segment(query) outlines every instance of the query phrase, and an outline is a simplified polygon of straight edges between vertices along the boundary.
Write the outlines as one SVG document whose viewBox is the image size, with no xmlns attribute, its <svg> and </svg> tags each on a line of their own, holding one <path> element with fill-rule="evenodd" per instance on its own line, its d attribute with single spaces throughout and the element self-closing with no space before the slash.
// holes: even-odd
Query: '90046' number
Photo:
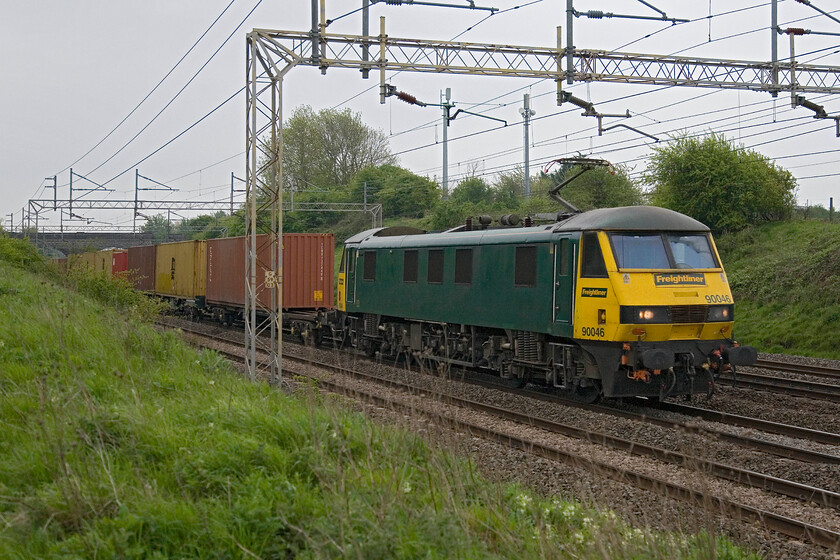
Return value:
<svg viewBox="0 0 840 560">
<path fill-rule="evenodd" d="M 588 327 L 583 326 L 582 329 L 582 335 L 589 337 L 595 337 L 604 338 L 605 334 L 604 328 Z"/>
<path fill-rule="evenodd" d="M 731 297 L 728 295 L 705 295 L 705 299 L 707 303 L 732 303 Z"/>
</svg>

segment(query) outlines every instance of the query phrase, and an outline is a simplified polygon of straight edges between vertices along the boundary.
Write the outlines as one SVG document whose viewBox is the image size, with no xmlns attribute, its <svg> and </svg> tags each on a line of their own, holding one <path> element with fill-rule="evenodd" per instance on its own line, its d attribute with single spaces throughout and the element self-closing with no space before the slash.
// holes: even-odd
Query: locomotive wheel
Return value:
<svg viewBox="0 0 840 560">
<path fill-rule="evenodd" d="M 577 386 L 574 389 L 572 394 L 573 400 L 587 404 L 593 404 L 599 401 L 601 396 L 601 389 L 600 384 L 594 383 L 593 384 L 585 387 Z"/>
</svg>

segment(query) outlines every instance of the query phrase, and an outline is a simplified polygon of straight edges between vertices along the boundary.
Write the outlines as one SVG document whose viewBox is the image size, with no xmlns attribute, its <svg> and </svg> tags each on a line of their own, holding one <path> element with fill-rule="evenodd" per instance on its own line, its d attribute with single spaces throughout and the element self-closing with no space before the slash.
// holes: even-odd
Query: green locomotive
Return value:
<svg viewBox="0 0 840 560">
<path fill-rule="evenodd" d="M 708 228 L 696 220 L 670 210 L 653 207 L 626 207 L 595 210 L 569 216 L 550 225 L 488 229 L 466 225 L 441 233 L 428 234 L 408 228 L 378 228 L 359 233 L 346 241 L 338 277 L 338 309 L 343 312 L 344 328 L 353 347 L 383 356 L 410 355 L 422 363 L 463 365 L 493 372 L 503 378 L 545 384 L 587 400 L 605 397 L 688 395 L 713 391 L 715 375 L 733 366 L 755 363 L 756 349 L 738 345 L 732 338 L 734 308 L 726 276 Z"/>
</svg>

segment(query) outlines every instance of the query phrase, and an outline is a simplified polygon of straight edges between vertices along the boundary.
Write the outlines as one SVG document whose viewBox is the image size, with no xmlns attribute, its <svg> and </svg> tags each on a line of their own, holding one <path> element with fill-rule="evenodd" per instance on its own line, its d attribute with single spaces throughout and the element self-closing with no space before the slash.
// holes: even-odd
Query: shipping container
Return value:
<svg viewBox="0 0 840 560">
<path fill-rule="evenodd" d="M 116 273 L 125 271 L 125 250 L 119 249 L 109 249 L 105 250 L 94 252 L 94 265 L 93 269 L 95 273 L 108 277 L 112 277 Z"/>
<path fill-rule="evenodd" d="M 96 262 L 96 252 L 86 252 L 84 253 L 72 254 L 68 256 L 68 262 L 71 270 L 79 270 L 94 271 Z"/>
<path fill-rule="evenodd" d="M 185 241 L 181 242 L 161 244 L 157 246 L 155 262 L 155 292 L 160 295 L 184 298 L 202 303 L 205 295 L 206 273 L 206 241 Z"/>
<path fill-rule="evenodd" d="M 131 247 L 127 250 L 127 269 L 128 277 L 135 289 L 152 293 L 155 289 L 155 266 L 156 246 L 152 245 L 145 246 Z"/>
<path fill-rule="evenodd" d="M 332 309 L 334 304 L 333 288 L 334 266 L 334 236 L 330 234 L 283 234 L 283 295 L 282 308 L 287 309 Z M 246 292 L 245 262 L 246 258 L 246 237 L 207 240 L 207 303 L 227 306 L 244 307 Z M 269 236 L 260 234 L 257 238 L 258 250 L 257 283 L 259 287 L 257 295 L 259 305 L 265 308 L 271 307 L 271 289 L 265 286 L 265 271 L 271 268 Z"/>
<path fill-rule="evenodd" d="M 124 275 L 127 270 L 127 250 L 114 250 L 112 258 L 112 274 L 117 275 Z"/>
</svg>

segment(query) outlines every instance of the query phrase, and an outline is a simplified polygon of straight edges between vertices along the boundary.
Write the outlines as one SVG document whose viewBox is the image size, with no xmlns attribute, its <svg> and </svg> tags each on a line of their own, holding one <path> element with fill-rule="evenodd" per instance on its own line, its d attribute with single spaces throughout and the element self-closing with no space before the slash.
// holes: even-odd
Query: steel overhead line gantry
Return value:
<svg viewBox="0 0 840 560">
<path fill-rule="evenodd" d="M 268 366 L 270 380 L 278 383 L 281 377 L 282 328 L 282 244 L 278 242 L 282 235 L 282 89 L 284 76 L 296 66 L 315 66 L 325 75 L 328 68 L 359 69 L 364 76 L 379 70 L 380 102 L 384 103 L 387 90 L 385 82 L 386 72 L 391 71 L 544 79 L 556 80 L 558 104 L 564 102 L 563 82 L 598 82 L 716 88 L 761 91 L 776 95 L 781 92 L 802 93 L 840 93 L 840 67 L 778 61 L 774 53 L 772 61 L 755 61 L 617 52 L 581 49 L 563 45 L 561 28 L 557 27 L 556 46 L 546 47 L 439 41 L 389 37 L 386 32 L 384 17 L 380 18 L 380 35 L 352 35 L 326 33 L 327 24 L 322 1 L 312 0 L 312 29 L 304 32 L 263 29 L 254 29 L 246 38 L 246 234 L 249 238 L 246 265 L 246 319 L 245 324 L 246 362 L 251 378 L 255 378 L 259 368 Z M 258 263 L 258 213 L 266 210 L 270 215 L 266 231 L 271 249 L 270 263 Z M 256 350 L 261 333 L 270 331 L 267 363 L 258 364 Z M 272 299 L 269 308 L 259 308 L 257 293 L 262 289 L 271 289 Z M 264 280 L 258 282 L 257 268 L 262 268 Z"/>
<path fill-rule="evenodd" d="M 74 210 L 85 211 L 122 210 L 167 211 L 197 211 L 212 212 L 229 210 L 230 202 L 226 200 L 204 201 L 135 200 L 87 199 L 64 200 L 50 199 L 29 199 L 28 204 L 28 214 L 34 216 L 36 220 L 43 213 L 70 210 L 71 203 Z M 382 204 L 311 202 L 295 202 L 293 209 L 288 201 L 283 204 L 283 211 L 343 212 L 362 212 L 370 215 L 373 227 L 382 226 Z M 135 226 L 100 226 L 86 229 L 99 232 L 116 231 L 133 231 Z M 59 231 L 59 225 L 46 228 L 41 227 L 41 231 Z"/>
</svg>

